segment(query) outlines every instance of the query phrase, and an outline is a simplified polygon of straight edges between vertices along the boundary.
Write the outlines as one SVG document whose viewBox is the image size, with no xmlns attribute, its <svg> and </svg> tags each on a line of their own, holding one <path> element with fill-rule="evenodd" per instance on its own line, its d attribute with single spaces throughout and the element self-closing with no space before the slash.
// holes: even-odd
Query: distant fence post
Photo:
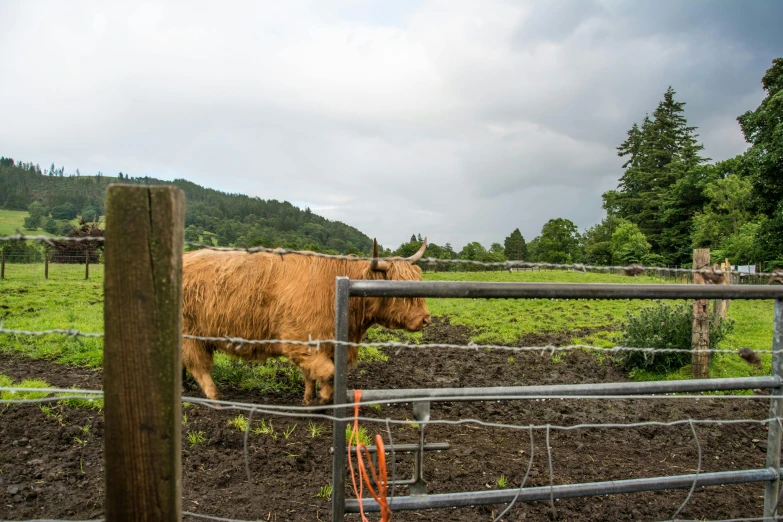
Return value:
<svg viewBox="0 0 783 522">
<path fill-rule="evenodd" d="M 693 303 L 692 348 L 692 377 L 696 379 L 703 378 L 708 378 L 709 354 L 709 300 L 703 299 L 696 299 Z M 699 270 L 709 266 L 710 256 L 710 249 L 695 249 L 693 256 L 693 270 Z M 694 284 L 705 284 L 703 277 L 698 272 L 693 272 L 693 278 Z"/>
<path fill-rule="evenodd" d="M 126 521 L 180 521 L 182 516 L 181 495 L 181 364 L 182 258 L 184 235 L 184 196 L 180 189 L 173 187 L 147 187 L 112 184 L 107 188 L 106 205 L 108 217 L 105 236 L 104 383 L 105 410 L 104 447 L 105 481 L 105 518 L 107 522 Z"/>
<path fill-rule="evenodd" d="M 90 254 L 89 245 L 88 245 L 85 256 L 86 260 L 85 267 L 85 279 L 88 280 L 89 278 L 89 268 Z"/>
<path fill-rule="evenodd" d="M 713 314 L 716 323 L 719 323 L 726 318 L 730 300 L 722 299 L 715 299 L 713 307 Z M 730 272 L 731 266 L 727 257 L 720 267 L 723 273 L 723 278 L 721 284 L 725 285 L 727 284 L 731 284 L 731 274 Z"/>
<path fill-rule="evenodd" d="M 50 248 L 46 247 L 44 252 L 45 262 L 45 279 L 47 279 L 48 281 L 49 269 L 49 249 Z"/>
<path fill-rule="evenodd" d="M 0 255 L 1 255 L 0 268 L 0 280 L 4 280 L 5 269 L 6 257 L 5 251 L 5 247 L 3 246 L 0 250 L 2 252 Z"/>
</svg>

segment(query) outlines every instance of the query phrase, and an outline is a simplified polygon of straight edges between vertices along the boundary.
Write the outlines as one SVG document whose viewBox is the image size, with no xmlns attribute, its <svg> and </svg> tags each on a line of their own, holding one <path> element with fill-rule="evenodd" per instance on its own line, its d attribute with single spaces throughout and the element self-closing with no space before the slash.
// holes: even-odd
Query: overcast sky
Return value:
<svg viewBox="0 0 783 522">
<path fill-rule="evenodd" d="M 69 172 L 144 175 L 165 179 L 184 178 L 214 189 L 289 202 L 354 226 L 392 249 L 418 232 L 441 245 L 449 242 L 458 250 L 469 241 L 500 242 L 517 226 L 530 241 L 549 218 L 566 217 L 583 229 L 602 220 L 601 193 L 616 186 L 622 163 L 615 150 L 632 124 L 651 112 L 671 84 L 706 147 L 706 155 L 717 160 L 734 156 L 747 148 L 735 118 L 763 100 L 760 79 L 774 57 L 783 56 L 783 1 L 664 0 L 613 2 L 598 1 L 388 0 L 189 1 L 156 3 L 11 0 L 0 2 L 0 155 L 48 166 L 52 161 Z"/>
</svg>

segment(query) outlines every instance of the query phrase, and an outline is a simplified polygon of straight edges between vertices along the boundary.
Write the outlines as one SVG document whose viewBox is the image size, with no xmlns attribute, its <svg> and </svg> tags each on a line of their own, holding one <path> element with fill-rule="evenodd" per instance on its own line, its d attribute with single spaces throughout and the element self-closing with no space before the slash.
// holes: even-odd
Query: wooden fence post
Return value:
<svg viewBox="0 0 783 522">
<path fill-rule="evenodd" d="M 89 267 L 90 255 L 89 244 L 86 250 L 86 252 L 85 275 L 85 279 L 88 280 L 89 278 Z"/>
<path fill-rule="evenodd" d="M 2 253 L 0 254 L 2 259 L 1 258 L 0 265 L 0 280 L 4 280 L 5 271 L 6 255 L 6 251 L 4 245 L 0 250 Z"/>
<path fill-rule="evenodd" d="M 709 300 L 694 300 L 693 305 L 692 348 L 692 377 L 696 379 L 708 377 L 709 351 Z M 693 257 L 693 269 L 698 270 L 709 266 L 710 258 L 710 249 L 695 249 Z M 693 272 L 693 278 L 694 284 L 705 284 L 704 280 L 700 274 Z"/>
<path fill-rule="evenodd" d="M 49 249 L 47 246 L 44 253 L 45 255 L 45 279 L 48 280 L 49 270 Z"/>
<path fill-rule="evenodd" d="M 181 521 L 181 363 L 182 259 L 184 236 L 184 194 L 176 187 L 147 187 L 112 184 L 107 188 L 106 205 L 108 218 L 105 232 L 104 387 L 105 406 L 104 449 L 105 477 L 105 518 L 106 522 L 129 521 Z"/>
</svg>

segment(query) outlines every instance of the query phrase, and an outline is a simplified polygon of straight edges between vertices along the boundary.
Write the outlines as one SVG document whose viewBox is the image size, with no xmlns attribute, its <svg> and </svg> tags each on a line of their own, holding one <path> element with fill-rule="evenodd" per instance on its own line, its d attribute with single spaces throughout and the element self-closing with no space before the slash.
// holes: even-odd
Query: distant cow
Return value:
<svg viewBox="0 0 783 522">
<path fill-rule="evenodd" d="M 183 333 L 204 337 L 227 337 L 262 340 L 271 339 L 306 341 L 334 338 L 335 306 L 335 278 L 342 275 L 354 280 L 421 280 L 421 269 L 413 263 L 421 259 L 426 247 L 426 237 L 418 252 L 405 260 L 378 260 L 376 241 L 372 261 L 332 259 L 294 254 L 286 255 L 232 251 L 200 250 L 183 254 Z M 184 367 L 192 374 L 207 398 L 218 399 L 218 391 L 211 377 L 214 350 L 220 350 L 247 360 L 263 362 L 270 357 L 286 356 L 302 370 L 305 384 L 304 404 L 316 403 L 315 381 L 320 384 L 320 405 L 332 402 L 335 348 L 330 344 L 313 347 L 281 343 L 260 345 L 245 344 L 232 346 L 229 342 L 208 342 L 185 339 L 182 347 Z M 357 344 L 371 325 L 379 324 L 387 328 L 419 331 L 432 321 L 423 298 L 351 298 L 350 303 L 349 340 Z M 351 346 L 348 350 L 349 364 L 358 360 L 358 349 Z"/>
</svg>

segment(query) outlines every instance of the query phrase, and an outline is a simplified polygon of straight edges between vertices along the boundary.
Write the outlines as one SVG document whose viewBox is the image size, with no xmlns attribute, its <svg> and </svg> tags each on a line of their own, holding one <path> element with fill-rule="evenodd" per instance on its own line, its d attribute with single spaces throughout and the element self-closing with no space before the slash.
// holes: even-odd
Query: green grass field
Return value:
<svg viewBox="0 0 783 522">
<path fill-rule="evenodd" d="M 0 210 L 0 236 L 4 236 L 16 234 L 18 230 L 27 233 L 31 232 L 23 230 L 23 225 L 24 219 L 30 214 L 26 211 Z M 38 229 L 37 233 L 43 235 L 52 236 Z"/>
<path fill-rule="evenodd" d="M 533 300 L 427 299 L 428 307 L 435 317 L 449 316 L 451 324 L 469 327 L 473 333 L 471 340 L 480 344 L 511 344 L 530 334 L 582 331 L 583 336 L 572 336 L 569 342 L 611 347 L 618 341 L 618 328 L 626 314 L 650 305 L 648 301 Z M 71 327 L 86 332 L 103 332 L 103 265 L 90 266 L 90 280 L 84 281 L 84 265 L 50 265 L 49 280 L 43 278 L 43 264 L 22 265 L 10 264 L 6 266 L 6 280 L 0 282 L 0 313 L 5 329 L 40 330 Z M 103 359 L 101 339 L 73 339 L 55 335 L 42 337 L 0 335 L 0 350 L 18 352 L 35 358 L 48 358 L 60 363 L 99 367 Z M 771 348 L 773 308 L 772 301 L 732 301 L 728 316 L 736 320 L 735 331 L 722 343 L 721 348 L 735 350 L 745 346 L 758 350 Z M 243 388 L 291 390 L 301 385 L 300 376 L 285 363 L 273 362 L 265 367 L 252 367 L 234 362 L 221 354 L 215 374 L 217 382 L 240 382 Z M 629 283 L 629 278 L 615 275 L 558 271 L 426 273 L 423 278 L 431 280 L 603 283 Z M 723 377 L 767 374 L 770 370 L 770 355 L 762 355 L 764 366 L 761 370 L 751 366 L 735 356 L 718 356 L 711 367 L 711 377 Z M 656 375 L 640 372 L 633 374 L 637 379 L 687 378 L 690 370 L 686 368 L 668 375 Z M 373 328 L 370 338 L 373 342 L 391 339 L 389 332 Z M 401 335 L 409 342 L 421 342 L 421 333 Z M 661 283 L 660 279 L 639 276 L 634 283 L 654 282 Z M 377 351 L 364 351 L 363 356 L 370 359 L 383 358 Z"/>
<path fill-rule="evenodd" d="M 23 229 L 24 219 L 30 214 L 26 211 L 0 210 L 0 236 L 5 236 L 15 234 L 19 231 L 26 234 L 33 235 L 41 235 L 51 237 L 54 236 L 40 228 L 34 231 Z M 105 224 L 105 217 L 101 216 L 99 227 L 103 228 Z M 76 227 L 79 225 L 79 218 L 70 221 L 70 223 Z"/>
</svg>

